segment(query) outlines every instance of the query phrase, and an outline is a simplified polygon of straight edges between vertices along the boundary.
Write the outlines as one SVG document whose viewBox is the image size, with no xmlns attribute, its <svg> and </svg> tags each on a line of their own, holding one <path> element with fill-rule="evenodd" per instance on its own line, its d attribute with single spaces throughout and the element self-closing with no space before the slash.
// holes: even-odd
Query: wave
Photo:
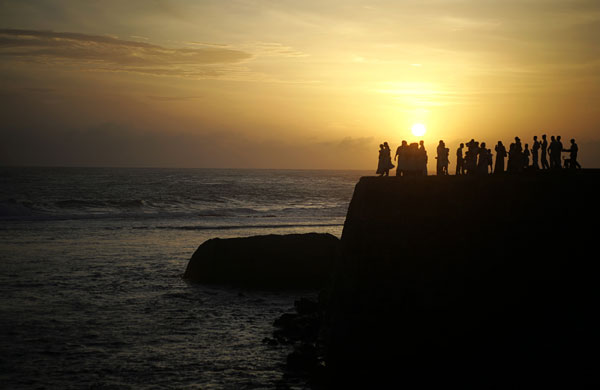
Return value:
<svg viewBox="0 0 600 390">
<path fill-rule="evenodd" d="M 310 223 L 306 224 L 298 223 L 293 223 L 289 224 L 265 224 L 243 225 L 225 225 L 203 226 L 142 226 L 132 227 L 132 229 L 139 230 L 155 229 L 166 230 L 228 230 L 251 229 L 265 229 L 288 228 L 315 227 L 336 227 L 343 226 L 343 223 Z"/>
</svg>

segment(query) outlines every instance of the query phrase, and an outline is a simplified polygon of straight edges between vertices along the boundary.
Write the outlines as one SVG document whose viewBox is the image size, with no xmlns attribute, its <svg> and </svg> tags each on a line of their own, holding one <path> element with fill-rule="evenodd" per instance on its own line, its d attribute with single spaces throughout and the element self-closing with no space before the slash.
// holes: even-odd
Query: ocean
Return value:
<svg viewBox="0 0 600 390">
<path fill-rule="evenodd" d="M 0 168 L 0 387 L 10 389 L 168 389 L 273 389 L 281 383 L 288 346 L 267 346 L 260 341 L 271 335 L 273 319 L 293 309 L 293 301 L 302 296 L 315 296 L 317 291 L 264 291 L 186 283 L 181 277 L 194 250 L 207 239 L 290 233 L 325 232 L 340 236 L 348 205 L 359 177 L 373 172 L 312 170 L 259 170 L 85 168 Z"/>
</svg>

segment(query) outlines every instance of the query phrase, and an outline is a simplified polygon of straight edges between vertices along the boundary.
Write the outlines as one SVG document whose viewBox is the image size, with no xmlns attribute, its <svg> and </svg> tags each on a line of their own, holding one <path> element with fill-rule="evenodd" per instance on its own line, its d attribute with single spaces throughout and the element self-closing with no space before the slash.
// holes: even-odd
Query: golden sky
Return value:
<svg viewBox="0 0 600 390">
<path fill-rule="evenodd" d="M 387 140 L 394 149 L 401 140 L 418 141 L 409 131 L 413 123 L 424 123 L 431 169 L 436 143 L 442 138 L 453 151 L 459 143 L 474 138 L 493 146 L 500 139 L 507 145 L 516 134 L 527 143 L 536 134 L 561 135 L 565 141 L 576 137 L 583 166 L 600 168 L 600 0 L 485 0 L 295 1 L 109 0 L 90 2 L 75 0 L 0 0 L 0 81 L 1 125 L 0 164 L 19 165 L 375 169 L 379 144 Z"/>
</svg>

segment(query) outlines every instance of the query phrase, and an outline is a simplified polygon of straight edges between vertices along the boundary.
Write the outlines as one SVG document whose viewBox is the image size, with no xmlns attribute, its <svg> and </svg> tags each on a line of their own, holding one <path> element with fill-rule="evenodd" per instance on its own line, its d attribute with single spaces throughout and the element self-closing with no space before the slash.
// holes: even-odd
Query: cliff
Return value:
<svg viewBox="0 0 600 390">
<path fill-rule="evenodd" d="M 334 259 L 338 256 L 340 241 L 334 235 L 310 233 L 307 234 L 271 235 L 224 239 L 217 238 L 208 240 L 199 246 L 188 263 L 183 277 L 194 282 L 235 285 L 236 286 L 266 288 L 317 288 L 325 286 L 329 282 Z"/>
<path fill-rule="evenodd" d="M 334 281 L 321 334 L 326 347 L 326 361 L 336 384 L 350 378 L 353 383 L 391 380 L 400 385 L 458 384 L 464 387 L 495 387 L 595 382 L 595 358 L 589 356 L 600 348 L 599 323 L 595 311 L 600 296 L 597 233 L 600 210 L 597 193 L 600 172 L 595 171 L 568 172 L 476 177 L 466 176 L 386 178 L 363 177 L 356 186 L 343 231 L 341 260 L 334 270 Z"/>
</svg>

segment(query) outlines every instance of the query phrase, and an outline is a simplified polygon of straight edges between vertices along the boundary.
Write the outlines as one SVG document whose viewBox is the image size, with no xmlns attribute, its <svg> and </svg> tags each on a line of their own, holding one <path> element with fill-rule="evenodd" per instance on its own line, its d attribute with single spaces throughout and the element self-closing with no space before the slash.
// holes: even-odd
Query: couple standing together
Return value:
<svg viewBox="0 0 600 390">
<path fill-rule="evenodd" d="M 420 141 L 420 144 L 414 143 L 408 144 L 407 141 L 402 141 L 402 145 L 397 148 L 394 160 L 397 160 L 398 166 L 396 176 L 409 176 L 427 175 L 427 153 L 424 146 L 424 141 Z M 394 168 L 391 157 L 391 151 L 387 141 L 380 145 L 378 167 L 376 173 L 382 176 L 389 176 L 389 170 Z"/>
</svg>

